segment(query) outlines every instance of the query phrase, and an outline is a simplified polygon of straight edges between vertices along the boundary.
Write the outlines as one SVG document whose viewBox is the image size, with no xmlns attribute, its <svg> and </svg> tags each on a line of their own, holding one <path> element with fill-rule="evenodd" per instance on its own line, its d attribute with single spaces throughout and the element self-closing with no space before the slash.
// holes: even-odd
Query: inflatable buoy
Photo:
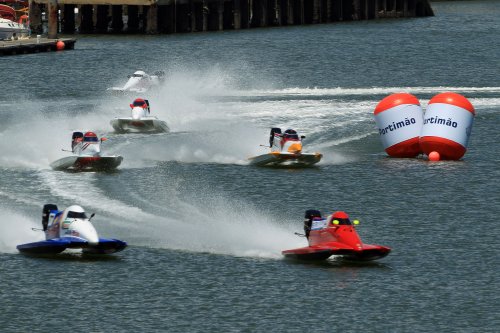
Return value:
<svg viewBox="0 0 500 333">
<path fill-rule="evenodd" d="M 450 92 L 447 92 L 436 95 L 430 100 L 425 113 L 424 122 L 420 139 L 420 145 L 423 152 L 428 155 L 432 152 L 438 152 L 441 159 L 448 160 L 458 160 L 465 154 L 471 132 L 475 110 L 471 103 L 462 95 Z"/>
<path fill-rule="evenodd" d="M 56 49 L 59 51 L 64 50 L 65 46 L 65 43 L 62 41 L 58 41 L 56 44 Z"/>
<path fill-rule="evenodd" d="M 394 157 L 415 157 L 421 153 L 419 142 L 419 136 L 422 128 L 423 120 L 423 114 L 422 109 L 418 100 L 415 96 L 407 93 L 396 93 L 385 98 L 379 102 L 374 111 L 375 119 L 384 148 L 388 155 Z"/>
<path fill-rule="evenodd" d="M 429 161 L 439 161 L 440 159 L 440 154 L 438 152 L 434 151 L 433 151 L 428 154 Z"/>
</svg>

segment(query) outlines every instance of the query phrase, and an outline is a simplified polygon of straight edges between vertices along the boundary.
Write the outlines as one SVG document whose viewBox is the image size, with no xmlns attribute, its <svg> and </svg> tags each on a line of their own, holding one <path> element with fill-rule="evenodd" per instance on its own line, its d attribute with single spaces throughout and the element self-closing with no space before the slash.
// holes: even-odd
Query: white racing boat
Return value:
<svg viewBox="0 0 500 333">
<path fill-rule="evenodd" d="M 30 32 L 29 28 L 28 17 L 27 15 L 21 15 L 16 21 L 16 14 L 15 9 L 11 7 L 6 5 L 0 4 L 0 40 L 9 39 L 13 39 L 24 38 L 28 37 Z"/>
<path fill-rule="evenodd" d="M 72 138 L 72 149 L 71 151 L 74 155 L 59 159 L 50 164 L 51 168 L 55 170 L 97 171 L 102 171 L 116 169 L 121 163 L 124 157 L 120 156 L 101 156 L 101 143 L 107 139 L 102 137 L 100 141 L 94 132 L 87 132 L 84 134 L 81 132 L 74 132 Z"/>
<path fill-rule="evenodd" d="M 147 92 L 153 88 L 158 88 L 163 81 L 165 73 L 162 71 L 156 71 L 153 75 L 149 75 L 141 70 L 139 70 L 128 76 L 128 80 L 123 87 L 111 87 L 106 90 L 115 93 L 119 94 L 136 93 L 143 93 Z"/>
<path fill-rule="evenodd" d="M 85 254 L 109 254 L 121 251 L 126 248 L 127 243 L 121 240 L 113 239 L 100 238 L 90 220 L 94 217 L 95 213 L 88 217 L 82 207 L 77 205 L 73 205 L 60 212 L 55 204 L 47 204 L 43 206 L 42 219 L 42 229 L 32 228 L 36 231 L 44 231 L 46 240 L 18 245 L 17 248 L 20 252 L 28 254 L 57 254 L 69 249 L 80 249 Z"/>
<path fill-rule="evenodd" d="M 310 166 L 319 162 L 323 155 L 319 153 L 302 153 L 302 140 L 306 136 L 299 136 L 295 130 L 289 129 L 282 133 L 281 128 L 272 128 L 270 134 L 269 144 L 271 151 L 268 153 L 249 158 L 250 164 L 258 166 Z"/>
<path fill-rule="evenodd" d="M 149 101 L 141 98 L 136 98 L 131 105 L 130 103 L 131 111 L 131 117 L 116 118 L 110 122 L 115 131 L 119 133 L 156 133 L 169 132 L 169 128 L 166 122 L 158 119 L 155 117 L 150 115 L 150 106 Z"/>
</svg>

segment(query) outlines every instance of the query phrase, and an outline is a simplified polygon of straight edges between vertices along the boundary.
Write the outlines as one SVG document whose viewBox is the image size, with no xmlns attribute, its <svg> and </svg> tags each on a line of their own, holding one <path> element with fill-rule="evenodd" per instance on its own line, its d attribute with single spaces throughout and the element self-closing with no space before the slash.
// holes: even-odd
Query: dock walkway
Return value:
<svg viewBox="0 0 500 333">
<path fill-rule="evenodd" d="M 64 50 L 74 49 L 74 45 L 77 39 L 66 38 L 56 39 L 40 38 L 39 43 L 37 38 L 30 38 L 28 39 L 22 39 L 11 41 L 6 40 L 4 41 L 0 41 L 0 56 L 9 55 L 24 54 L 44 52 L 57 51 L 57 42 L 60 41 L 64 42 Z"/>
</svg>

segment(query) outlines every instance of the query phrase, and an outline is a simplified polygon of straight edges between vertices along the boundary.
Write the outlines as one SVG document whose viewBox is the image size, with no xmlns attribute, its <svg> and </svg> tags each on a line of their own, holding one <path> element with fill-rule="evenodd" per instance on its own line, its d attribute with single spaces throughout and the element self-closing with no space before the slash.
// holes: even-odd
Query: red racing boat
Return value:
<svg viewBox="0 0 500 333">
<path fill-rule="evenodd" d="M 344 212 L 336 212 L 326 218 L 322 218 L 320 212 L 316 210 L 306 210 L 304 225 L 305 235 L 308 240 L 310 246 L 282 251 L 282 254 L 287 257 L 305 260 L 324 260 L 333 255 L 337 255 L 341 256 L 345 259 L 353 261 L 369 261 L 379 259 L 386 256 L 390 253 L 391 249 L 387 246 L 364 244 L 361 240 L 354 225 L 357 225 L 360 221 L 354 220 L 352 224 L 348 215 Z"/>
</svg>

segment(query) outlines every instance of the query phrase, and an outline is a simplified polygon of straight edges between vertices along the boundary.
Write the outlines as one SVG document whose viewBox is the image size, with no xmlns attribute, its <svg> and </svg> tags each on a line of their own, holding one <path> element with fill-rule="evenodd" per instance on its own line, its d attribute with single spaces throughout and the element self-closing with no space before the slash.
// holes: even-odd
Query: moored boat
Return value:
<svg viewBox="0 0 500 333">
<path fill-rule="evenodd" d="M 0 4 L 0 40 L 25 38 L 29 36 L 30 31 L 29 29 L 28 16 L 24 14 L 17 17 L 16 15 L 16 11 L 14 8 L 4 4 Z"/>
</svg>

